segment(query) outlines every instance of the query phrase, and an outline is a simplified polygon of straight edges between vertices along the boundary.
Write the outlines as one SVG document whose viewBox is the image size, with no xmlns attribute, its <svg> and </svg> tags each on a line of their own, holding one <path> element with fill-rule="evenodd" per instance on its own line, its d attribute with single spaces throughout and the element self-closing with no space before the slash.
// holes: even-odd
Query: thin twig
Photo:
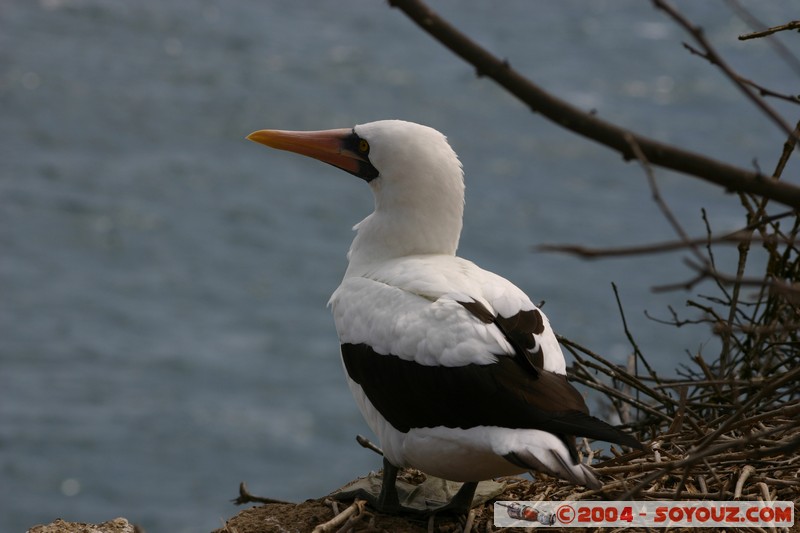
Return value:
<svg viewBox="0 0 800 533">
<path fill-rule="evenodd" d="M 381 456 L 384 456 L 382 449 L 373 443 L 365 437 L 361 435 L 357 435 L 356 440 L 359 445 L 376 453 Z"/>
<path fill-rule="evenodd" d="M 366 502 L 363 500 L 356 499 L 353 504 L 330 520 L 322 524 L 317 525 L 313 530 L 312 533 L 326 533 L 334 531 L 347 521 L 352 516 L 357 516 L 362 515 Z"/>
<path fill-rule="evenodd" d="M 644 356 L 635 340 L 628 326 L 624 311 L 616 284 L 612 282 L 612 287 L 620 316 L 623 324 L 623 329 L 626 336 L 634 351 L 636 358 L 642 362 L 647 370 L 651 378 L 658 383 L 659 378 Z"/>
<path fill-rule="evenodd" d="M 793 135 L 791 126 L 773 109 L 760 98 L 743 82 L 741 78 L 716 51 L 706 38 L 703 29 L 691 23 L 688 19 L 665 0 L 653 0 L 654 5 L 666 13 L 689 33 L 705 52 L 700 55 L 719 68 L 747 98 L 753 102 L 764 114 L 788 135 Z"/>
<path fill-rule="evenodd" d="M 686 240 L 671 241 L 634 246 L 622 247 L 594 248 L 580 245 L 558 244 L 546 244 L 538 245 L 532 248 L 536 251 L 566 253 L 586 259 L 591 259 L 648 255 L 678 251 L 704 244 L 738 244 L 751 240 L 755 242 L 767 242 L 765 238 L 757 236 L 749 237 L 744 230 L 739 230 L 730 234 L 711 238 L 706 237 L 690 238 Z M 778 243 L 793 245 L 796 241 L 785 239 L 778 239 Z"/>
<path fill-rule="evenodd" d="M 766 38 L 767 43 L 774 49 L 776 53 L 796 74 L 800 75 L 800 59 L 782 42 L 774 37 Z M 768 27 L 758 19 L 747 9 L 743 6 L 739 0 L 726 0 L 726 4 L 747 24 L 752 28 L 758 31 L 764 30 Z"/>
<path fill-rule="evenodd" d="M 782 93 L 769 89 L 749 79 L 743 77 L 735 73 L 732 73 L 737 83 L 744 87 L 750 87 L 756 90 L 761 97 L 772 97 L 796 104 L 800 104 L 800 97 Z M 713 64 L 717 61 L 707 53 L 700 50 L 687 43 L 683 43 L 683 47 L 692 54 L 702 58 Z"/>
<path fill-rule="evenodd" d="M 778 178 L 780 177 L 790 157 L 798 143 L 798 137 L 800 137 L 800 120 L 797 124 L 792 135 L 789 135 L 783 146 L 783 150 L 776 167 L 773 173 L 773 177 Z"/>
<path fill-rule="evenodd" d="M 737 38 L 740 40 L 745 40 L 759 38 L 774 34 L 778 32 L 785 31 L 800 30 L 800 21 L 790 21 L 788 23 L 768 28 L 764 30 L 752 32 L 747 34 L 741 35 Z"/>
<path fill-rule="evenodd" d="M 248 490 L 245 482 L 241 482 L 239 488 L 239 496 L 232 500 L 236 505 L 241 505 L 249 503 L 279 504 L 292 504 L 293 502 L 257 496 L 251 494 Z"/>
</svg>

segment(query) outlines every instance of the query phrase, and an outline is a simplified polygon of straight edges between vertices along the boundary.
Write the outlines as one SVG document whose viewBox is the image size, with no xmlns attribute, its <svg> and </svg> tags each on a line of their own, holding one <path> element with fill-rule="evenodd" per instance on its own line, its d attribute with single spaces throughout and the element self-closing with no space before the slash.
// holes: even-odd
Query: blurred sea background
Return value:
<svg viewBox="0 0 800 533">
<path fill-rule="evenodd" d="M 0 531 L 13 532 L 56 519 L 99 522 L 123 515 L 150 533 L 211 531 L 238 511 L 230 502 L 243 480 L 253 493 L 295 501 L 321 496 L 381 465 L 377 457 L 354 443 L 356 433 L 370 435 L 345 385 L 327 299 L 342 278 L 353 225 L 371 211 L 372 196 L 363 182 L 328 166 L 246 142 L 245 136 L 255 129 L 327 129 L 390 117 L 426 123 L 447 134 L 467 170 L 467 205 L 460 254 L 512 280 L 544 307 L 557 331 L 622 364 L 630 351 L 611 288 L 616 281 L 631 331 L 650 362 L 666 377 L 693 352 L 714 358 L 718 349 L 708 328 L 661 326 L 643 314 L 669 319 L 668 305 L 687 317 L 686 292 L 652 293 L 653 285 L 684 281 L 694 275 L 682 263 L 683 254 L 586 262 L 569 256 L 532 252 L 532 246 L 551 242 L 617 247 L 676 238 L 657 208 L 642 168 L 533 114 L 382 2 L 260 2 L 241 0 L 6 0 L 0 6 L 0 499 Z M 688 36 L 648 2 L 625 0 L 504 1 L 450 0 L 431 4 L 456 25 L 556 96 L 635 131 L 745 167 L 773 168 L 785 137 L 712 66 L 681 47 Z M 680 2 L 676 4 L 743 75 L 777 91 L 797 94 L 798 79 L 764 40 L 740 42 L 736 37 L 751 30 L 724 1 Z M 695 179 L 656 169 L 663 197 L 691 235 L 704 236 L 701 207 L 719 234 L 745 224 L 737 198 Z M 780 0 L 742 1 L 768 26 L 796 19 L 795 5 Z M 719 252 L 721 270 L 734 272 L 733 253 Z M 797 53 L 796 35 L 777 37 Z M 797 176 L 796 157 L 784 175 Z"/>
</svg>

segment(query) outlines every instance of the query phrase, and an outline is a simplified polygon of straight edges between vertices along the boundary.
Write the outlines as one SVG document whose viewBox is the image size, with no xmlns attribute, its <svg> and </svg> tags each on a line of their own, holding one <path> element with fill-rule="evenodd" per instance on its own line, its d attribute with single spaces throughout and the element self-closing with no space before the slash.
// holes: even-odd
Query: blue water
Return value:
<svg viewBox="0 0 800 533">
<path fill-rule="evenodd" d="M 317 497 L 380 465 L 377 457 L 355 445 L 354 434 L 368 433 L 344 383 L 327 298 L 341 279 L 352 226 L 371 210 L 371 195 L 362 182 L 330 167 L 248 143 L 243 136 L 258 128 L 311 129 L 342 127 L 381 118 L 405 118 L 445 131 L 464 163 L 469 184 L 461 254 L 515 281 L 544 306 L 557 331 L 621 362 L 629 352 L 609 283 L 616 281 L 639 344 L 660 372 L 668 373 L 692 351 L 714 356 L 715 345 L 707 328 L 666 328 L 645 319 L 643 310 L 666 317 L 668 304 L 682 310 L 688 293 L 652 294 L 650 286 L 691 278 L 678 255 L 594 262 L 530 251 L 540 243 L 633 244 L 675 237 L 653 202 L 641 169 L 605 149 L 553 126 L 483 79 L 383 2 L 254 2 L 242 0 L 5 0 L 0 12 L 0 531 L 17 531 L 58 518 L 98 523 L 122 515 L 154 532 L 210 531 L 237 511 L 229 502 L 243 479 L 254 493 L 294 500 Z M 589 111 L 648 135 L 741 165 L 772 169 L 784 137 L 713 68 L 681 47 L 685 34 L 645 1 L 450 1 L 433 4 L 456 24 L 552 92 Z M 739 43 L 746 26 L 719 1 L 679 3 L 744 75 L 780 91 L 797 93 L 797 78 L 764 42 Z M 711 185 L 658 170 L 663 195 L 691 233 L 702 234 L 699 207 L 707 207 L 715 230 L 733 230 L 743 222 L 737 200 Z M 747 3 L 770 26 L 796 18 L 788 3 L 773 0 Z M 797 110 L 774 104 L 793 118 Z M 786 175 L 798 175 L 795 161 Z"/>
</svg>

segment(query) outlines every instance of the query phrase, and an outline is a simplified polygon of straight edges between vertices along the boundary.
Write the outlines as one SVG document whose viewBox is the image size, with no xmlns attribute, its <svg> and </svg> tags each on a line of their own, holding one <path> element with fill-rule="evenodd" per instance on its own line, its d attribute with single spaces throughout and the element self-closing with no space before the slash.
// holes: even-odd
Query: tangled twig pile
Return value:
<svg viewBox="0 0 800 533">
<path fill-rule="evenodd" d="M 575 379 L 607 392 L 608 386 L 587 369 L 605 368 L 607 376 L 626 384 L 626 391 L 613 389 L 614 404 L 621 418 L 628 416 L 632 409 L 639 409 L 640 417 L 627 425 L 649 440 L 650 450 L 620 455 L 596 465 L 596 470 L 605 476 L 604 492 L 620 499 L 693 499 L 791 501 L 800 506 L 800 428 L 797 423 L 800 412 L 796 383 L 800 376 L 800 368 L 769 378 L 751 380 L 711 378 L 684 381 L 655 379 L 645 380 L 606 362 L 585 349 L 591 360 L 576 356 Z M 593 496 L 593 492 L 578 493 L 565 487 L 557 490 L 544 489 L 549 498 L 566 497 L 581 499 Z M 751 395 L 742 394 L 741 387 L 756 382 L 759 391 Z M 722 399 L 736 394 L 736 403 L 723 403 Z M 579 347 L 566 341 L 571 350 L 578 354 Z M 712 373 L 713 368 L 700 366 Z"/>
<path fill-rule="evenodd" d="M 597 471 L 613 478 L 603 489 L 617 491 L 619 499 L 735 499 L 794 502 L 800 508 L 800 373 L 800 292 L 800 251 L 797 246 L 800 218 L 798 212 L 767 213 L 768 202 L 740 192 L 740 200 L 746 211 L 747 225 L 737 233 L 738 261 L 734 276 L 718 271 L 714 246 L 727 241 L 715 238 L 704 214 L 708 235 L 703 251 L 696 239 L 685 239 L 684 247 L 693 253 L 691 265 L 698 273 L 691 281 L 673 287 L 693 288 L 701 281 L 712 281 L 713 295 L 697 295 L 686 304 L 700 315 L 682 319 L 673 308 L 668 323 L 676 327 L 704 324 L 719 339 L 720 353 L 709 362 L 700 352 L 691 355 L 691 364 L 681 366 L 678 379 L 662 379 L 651 368 L 625 325 L 633 351 L 628 368 L 620 368 L 587 349 L 567 339 L 560 340 L 575 357 L 572 379 L 606 394 L 617 417 L 651 444 L 651 450 L 617 457 L 600 464 Z M 766 265 L 757 277 L 746 277 L 755 245 L 759 243 L 763 257 L 751 262 Z M 791 138 L 774 176 L 777 180 L 793 146 Z M 642 374 L 634 369 L 641 363 L 646 369 Z M 549 498 L 566 495 L 551 492 Z"/>
</svg>

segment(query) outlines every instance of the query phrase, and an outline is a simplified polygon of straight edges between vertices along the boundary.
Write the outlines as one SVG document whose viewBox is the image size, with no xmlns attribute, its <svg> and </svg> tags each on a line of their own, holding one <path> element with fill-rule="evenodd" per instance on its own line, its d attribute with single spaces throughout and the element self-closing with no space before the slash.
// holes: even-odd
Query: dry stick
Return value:
<svg viewBox="0 0 800 533">
<path fill-rule="evenodd" d="M 732 330 L 751 335 L 766 335 L 780 333 L 796 332 L 800 330 L 800 322 L 790 322 L 786 324 L 776 325 L 771 324 L 762 326 L 758 325 L 738 324 L 730 328 Z M 730 326 L 724 326 L 717 324 L 714 331 L 718 331 L 722 328 L 727 328 Z M 743 382 L 733 382 L 731 383 L 744 385 L 752 383 L 745 381 Z"/>
<path fill-rule="evenodd" d="M 313 529 L 312 533 L 325 533 L 333 531 L 346 522 L 347 522 L 350 517 L 354 515 L 358 516 L 362 513 L 366 502 L 363 500 L 356 499 L 353 504 L 343 511 L 327 522 L 318 525 Z"/>
<path fill-rule="evenodd" d="M 769 297 L 769 287 L 763 286 L 758 289 L 758 293 L 755 299 L 756 304 L 752 308 L 751 316 L 745 319 L 745 323 L 759 324 L 764 316 L 762 313 L 764 309 L 768 307 Z M 757 213 L 762 212 L 766 207 L 766 201 L 760 202 L 760 208 L 754 208 L 751 204 L 757 200 L 747 195 L 739 194 L 743 206 L 747 211 L 748 220 L 757 220 Z M 756 230 L 760 238 L 765 240 L 771 237 L 766 230 L 767 223 L 754 227 L 754 236 Z M 740 353 L 745 354 L 749 351 L 740 345 Z M 777 232 L 777 224 L 772 226 Z M 738 339 L 737 336 L 732 338 Z M 747 359 L 747 354 L 744 358 Z"/>
<path fill-rule="evenodd" d="M 800 21 L 790 21 L 788 23 L 768 28 L 764 30 L 753 32 L 739 36 L 738 40 L 745 40 L 764 37 L 783 31 L 800 30 Z"/>
<path fill-rule="evenodd" d="M 711 385 L 757 385 L 764 382 L 765 378 L 760 377 L 747 380 L 729 379 L 723 378 L 708 380 L 681 380 L 671 381 L 667 379 L 662 379 L 663 383 L 654 386 L 655 389 L 675 388 L 688 386 L 703 387 Z"/>
<path fill-rule="evenodd" d="M 750 465 L 746 465 L 742 470 L 740 475 L 736 483 L 734 493 L 734 499 L 738 499 L 741 497 L 742 491 L 744 484 L 749 477 L 756 472 L 756 469 Z"/>
<path fill-rule="evenodd" d="M 749 100 L 750 100 L 767 116 L 787 134 L 793 135 L 791 127 L 781 118 L 779 114 L 754 93 L 722 58 L 711 45 L 705 37 L 703 29 L 693 24 L 685 17 L 675 9 L 665 0 L 653 0 L 654 5 L 666 13 L 675 21 L 685 29 L 703 49 L 705 53 L 700 53 L 689 46 L 685 45 L 689 50 L 697 53 L 719 68 Z"/>
<path fill-rule="evenodd" d="M 659 469 L 647 476 L 635 486 L 628 491 L 619 499 L 624 500 L 632 499 L 653 481 L 677 469 L 693 465 L 706 459 L 717 455 L 730 449 L 745 448 L 752 443 L 758 442 L 763 438 L 770 436 L 785 428 L 771 428 L 751 435 L 746 438 L 733 440 L 719 443 L 713 446 L 706 446 L 702 449 L 698 447 L 683 459 L 669 462 L 658 463 Z M 791 450 L 800 444 L 800 437 L 788 443 L 763 450 L 758 450 L 748 453 L 730 454 L 741 460 L 752 460 L 754 456 L 764 456 L 782 453 L 784 448 Z"/>
<path fill-rule="evenodd" d="M 668 284 L 658 285 L 651 288 L 652 292 L 659 293 L 670 292 L 680 290 L 688 291 L 692 289 L 701 282 L 709 278 L 709 273 L 706 271 L 701 271 L 693 277 L 686 281 Z M 684 263 L 690 266 L 690 262 L 684 260 Z"/>
<path fill-rule="evenodd" d="M 688 478 L 690 473 L 691 465 L 684 466 L 684 468 L 679 482 L 677 486 L 674 491 L 673 499 L 681 499 L 681 494 L 684 490 Z"/>
<path fill-rule="evenodd" d="M 665 422 L 670 422 L 674 420 L 672 416 L 661 409 L 656 408 L 633 397 L 596 379 L 592 374 L 588 372 L 587 367 L 597 370 L 634 388 L 638 391 L 643 391 L 662 405 L 676 405 L 676 401 L 671 397 L 649 388 L 636 378 L 627 374 L 620 369 L 604 360 L 599 356 L 563 337 L 559 337 L 559 341 L 572 353 L 576 360 L 576 364 L 583 370 L 585 376 L 571 372 L 570 378 L 593 389 L 605 394 L 613 403 L 619 415 L 622 411 L 619 402 L 624 402 L 644 412 L 657 419 L 661 419 Z M 695 420 L 696 415 L 692 411 L 686 419 L 698 435 L 704 433 Z M 603 362 L 607 367 L 585 360 L 576 352 L 577 348 Z"/>
<path fill-rule="evenodd" d="M 664 405 L 677 405 L 676 400 L 661 392 L 655 390 L 641 381 L 638 377 L 629 374 L 618 367 L 592 351 L 562 336 L 557 335 L 557 339 L 568 348 L 572 348 L 580 351 L 600 363 L 600 365 L 593 364 L 577 355 L 575 351 L 570 350 L 573 354 L 585 364 L 603 372 L 607 375 L 646 393 L 650 397 L 660 402 Z M 630 398 L 631 401 L 635 400 Z"/>
<path fill-rule="evenodd" d="M 679 407 L 671 424 L 666 433 L 677 433 L 681 430 L 686 410 L 688 394 L 688 386 L 681 386 L 679 389 Z"/>
<path fill-rule="evenodd" d="M 751 416 L 737 424 L 732 424 L 728 430 L 733 430 L 747 426 L 751 426 L 755 423 L 783 416 L 790 417 L 796 417 L 800 416 L 800 402 L 792 404 L 786 405 L 767 412 Z"/>
<path fill-rule="evenodd" d="M 751 230 L 749 237 L 738 244 L 737 250 L 739 255 L 735 277 L 736 281 L 733 285 L 733 290 L 729 297 L 727 323 L 728 329 L 724 331 L 715 330 L 722 339 L 722 347 L 719 358 L 719 373 L 723 376 L 727 375 L 730 351 L 731 340 L 735 338 L 733 332 L 733 327 L 735 324 L 735 317 L 737 312 L 742 285 L 741 281 L 743 280 L 753 234 Z M 715 279 L 715 282 L 722 293 L 727 294 L 724 283 L 719 279 Z M 711 235 L 710 224 L 704 212 L 704 219 L 710 236 Z M 708 253 L 713 257 L 713 253 L 710 244 L 707 244 Z M 746 195 L 740 193 L 740 198 L 744 201 Z M 712 265 L 716 272 L 716 267 L 712 261 Z M 766 198 L 763 203 L 766 205 Z"/>
<path fill-rule="evenodd" d="M 800 104 L 800 97 L 794 95 L 790 95 L 777 92 L 767 88 L 751 80 L 734 73 L 731 74 L 735 77 L 735 81 L 743 87 L 749 87 L 756 90 L 761 97 L 772 97 L 787 101 L 796 104 Z M 691 54 L 696 55 L 708 61 L 713 64 L 717 62 L 713 59 L 709 57 L 709 55 L 686 43 L 683 43 L 684 48 L 688 50 Z M 787 124 L 782 122 L 782 126 Z"/>
<path fill-rule="evenodd" d="M 795 286 L 774 278 L 760 279 L 762 278 L 743 278 L 739 280 L 734 276 L 728 275 L 686 259 L 683 261 L 688 267 L 696 272 L 695 276 L 687 281 L 656 286 L 651 289 L 658 293 L 679 290 L 689 290 L 699 283 L 707 279 L 717 280 L 722 283 L 730 285 L 737 283 L 747 286 L 756 287 L 776 291 L 786 295 L 796 297 L 800 296 L 800 287 Z"/>
<path fill-rule="evenodd" d="M 538 245 L 532 248 L 534 251 L 555 252 L 569 253 L 587 259 L 591 259 L 620 256 L 643 255 L 681 250 L 691 246 L 732 243 L 730 244 L 738 244 L 745 240 L 749 240 L 753 242 L 766 242 L 770 240 L 775 240 L 774 236 L 751 236 L 752 231 L 763 225 L 775 222 L 797 214 L 792 210 L 760 218 L 740 229 L 719 237 L 712 237 L 708 235 L 704 237 L 685 240 L 673 241 L 637 246 L 610 248 L 591 248 L 580 245 L 569 245 L 547 244 Z M 797 240 L 786 236 L 777 239 L 779 244 L 794 245 Z M 798 134 L 800 134 L 800 123 L 798 123 Z M 789 155 L 794 145 L 790 145 Z"/>
<path fill-rule="evenodd" d="M 709 457 L 718 456 L 717 465 L 745 463 L 753 460 L 755 456 L 775 455 L 787 451 L 794 451 L 800 444 L 800 437 L 796 437 L 787 441 L 774 442 L 772 435 L 785 431 L 790 431 L 795 428 L 794 417 L 800 409 L 800 404 L 793 406 L 786 406 L 768 413 L 752 417 L 748 420 L 751 427 L 756 423 L 761 424 L 761 420 L 770 417 L 784 417 L 788 420 L 778 427 L 768 429 L 747 439 L 731 439 L 710 449 L 704 450 L 696 455 L 677 460 L 659 463 L 634 463 L 616 467 L 597 466 L 598 472 L 606 474 L 642 472 L 650 471 L 654 473 L 639 484 L 637 488 L 629 490 L 629 494 L 634 494 L 650 482 L 675 469 L 683 467 L 685 472 L 681 478 L 685 481 L 689 471 L 688 468 L 700 460 L 704 462 L 709 470 L 717 476 L 707 461 Z M 755 452 L 725 452 L 729 448 L 745 447 L 752 443 L 758 444 L 762 439 L 768 437 L 768 446 Z M 649 492 L 647 497 L 654 497 Z M 677 496 L 673 492 L 672 497 Z"/>
<path fill-rule="evenodd" d="M 782 94 L 767 88 L 751 80 L 742 77 L 742 82 L 757 90 L 760 96 L 777 98 L 783 100 L 796 104 L 800 104 L 800 96 L 794 95 Z"/>
<path fill-rule="evenodd" d="M 476 509 L 470 509 L 469 513 L 468 511 L 466 522 L 464 526 L 463 533 L 470 533 L 475 520 L 476 514 Z"/>
<path fill-rule="evenodd" d="M 703 237 L 657 243 L 635 246 L 600 248 L 594 248 L 577 245 L 544 244 L 533 247 L 534 251 L 567 253 L 586 259 L 590 259 L 657 254 L 678 251 L 704 244 L 739 244 L 747 239 L 756 242 L 766 242 L 766 239 L 759 237 L 749 237 L 744 230 L 738 230 L 729 234 L 718 237 Z M 795 244 L 794 240 L 787 239 L 777 239 L 780 244 Z"/>
<path fill-rule="evenodd" d="M 673 284 L 662 285 L 652 288 L 656 292 L 665 292 L 677 289 L 691 288 L 701 281 L 708 279 L 714 279 L 726 284 L 731 285 L 738 283 L 744 286 L 761 287 L 779 292 L 789 296 L 800 296 L 800 287 L 786 283 L 775 278 L 769 278 L 765 279 L 757 278 L 742 278 L 740 279 L 735 276 L 728 275 L 685 259 L 684 263 L 698 274 L 695 277 L 685 282 Z"/>
<path fill-rule="evenodd" d="M 611 398 L 615 398 L 631 405 L 653 416 L 667 420 L 671 420 L 671 416 L 656 408 L 642 402 L 619 390 L 600 381 L 594 380 L 588 372 L 585 367 L 588 367 L 602 372 L 614 379 L 618 379 L 621 374 L 612 372 L 601 366 L 586 360 L 575 361 L 582 367 L 589 379 L 579 375 L 572 375 L 571 378 L 598 391 L 603 393 Z M 624 383 L 630 385 L 630 381 L 623 379 L 618 380 Z"/>
<path fill-rule="evenodd" d="M 650 376 L 656 383 L 660 383 L 658 376 L 646 360 L 628 327 L 627 321 L 620 298 L 616 284 L 612 282 L 612 287 L 615 297 L 620 315 L 623 325 L 623 329 L 626 336 L 632 347 L 637 358 L 643 362 Z"/>
<path fill-rule="evenodd" d="M 698 272 L 697 276 L 690 281 L 691 286 L 706 278 L 710 278 L 714 280 L 725 294 L 723 279 L 716 277 L 718 273 L 713 262 L 713 254 L 709 245 L 706 246 L 711 259 L 707 259 L 700 251 L 697 246 L 692 245 L 691 241 L 677 219 L 661 196 L 651 167 L 643 152 L 634 139 L 629 135 L 626 137 L 643 168 L 647 176 L 652 192 L 653 198 L 663 214 L 680 238 L 685 242 L 699 261 L 698 265 L 686 259 L 685 263 Z M 741 274 L 734 279 L 734 286 L 739 287 L 743 270 L 743 264 L 740 260 Z M 654 287 L 655 292 L 664 292 L 665 286 Z M 721 360 L 721 368 L 726 368 L 724 356 Z M 724 341 L 723 351 L 728 348 Z M 738 290 L 734 291 L 738 296 Z M 731 312 L 735 312 L 732 307 Z"/>
<path fill-rule="evenodd" d="M 357 443 L 363 447 L 372 451 L 376 453 L 381 456 L 384 456 L 382 449 L 373 443 L 365 437 L 361 435 L 357 435 L 356 438 Z"/>
<path fill-rule="evenodd" d="M 743 83 L 750 86 L 758 92 L 761 97 L 772 97 L 796 104 L 800 104 L 800 96 L 794 95 L 783 94 L 767 88 L 747 78 L 740 78 Z"/>
<path fill-rule="evenodd" d="M 722 422 L 717 429 L 707 436 L 695 447 L 696 451 L 702 448 L 730 429 L 748 409 L 754 406 L 763 398 L 768 394 L 786 383 L 795 382 L 800 376 L 800 367 L 796 367 L 783 375 L 765 384 L 759 391 L 759 392 L 746 401 L 733 415 L 726 415 L 711 423 L 712 427 L 716 422 Z"/>
<path fill-rule="evenodd" d="M 572 376 L 575 381 L 592 388 L 609 396 L 630 404 L 638 409 L 647 413 L 655 417 L 660 418 L 666 421 L 670 421 L 671 417 L 667 414 L 654 407 L 650 406 L 631 397 L 614 388 L 604 384 L 587 380 L 579 376 Z"/>
<path fill-rule="evenodd" d="M 722 398 L 724 397 L 723 388 L 719 386 L 716 379 L 717 377 L 711 369 L 706 363 L 702 356 L 698 354 L 694 359 L 695 363 L 699 366 L 703 373 L 706 377 L 711 383 L 716 397 Z"/>
<path fill-rule="evenodd" d="M 622 322 L 624 331 L 635 353 L 629 359 L 626 369 L 626 373 L 638 376 L 638 360 L 641 360 L 649 373 L 651 378 L 658 383 L 658 377 L 653 370 L 645 358 L 628 327 L 627 322 L 617 288 L 615 283 L 612 282 L 612 287 L 614 292 Z M 640 389 L 636 389 L 636 400 L 640 402 Z M 621 419 L 628 424 L 629 420 L 626 416 Z M 629 414 L 629 410 L 626 410 L 624 414 Z M 639 414 L 637 410 L 637 419 Z"/>
<path fill-rule="evenodd" d="M 800 59 L 784 44 L 780 40 L 773 38 L 766 39 L 767 44 L 771 46 L 778 56 L 782 58 L 788 67 L 800 76 Z M 744 8 L 739 0 L 726 0 L 726 4 L 747 24 L 752 28 L 756 30 L 762 30 L 768 27 L 755 17 L 751 12 Z M 743 40 L 741 36 L 739 40 Z"/>
<path fill-rule="evenodd" d="M 350 516 L 347 520 L 340 528 L 336 530 L 336 533 L 350 533 L 354 532 L 354 527 L 356 523 L 361 522 L 365 518 L 364 514 L 359 513 Z"/>
<path fill-rule="evenodd" d="M 630 399 L 620 391 L 603 383 L 588 371 L 581 361 L 576 360 L 576 364 L 579 369 L 576 370 L 568 369 L 569 378 L 572 380 L 587 386 L 602 393 L 609 399 L 616 410 L 618 416 L 622 417 L 623 404 Z M 577 370 L 583 371 L 583 375 L 579 374 Z M 572 353 L 574 353 L 570 348 L 566 348 Z"/>
<path fill-rule="evenodd" d="M 236 505 L 242 505 L 248 503 L 280 504 L 293 504 L 293 502 L 257 496 L 251 494 L 248 490 L 245 482 L 241 482 L 239 488 L 239 495 L 236 499 L 232 500 Z"/>
<path fill-rule="evenodd" d="M 783 146 L 783 150 L 773 174 L 773 178 L 779 178 L 781 175 L 788 161 L 798 142 L 798 137 L 800 137 L 800 121 L 798 121 L 793 132 L 793 134 L 788 137 Z"/>
<path fill-rule="evenodd" d="M 735 310 L 735 303 L 738 299 L 744 276 L 745 262 L 749 249 L 749 244 L 747 247 L 744 243 L 739 245 L 740 258 L 736 276 L 737 281 L 734 285 L 734 300 L 731 304 L 728 324 L 731 328 L 730 332 L 722 335 L 725 342 L 733 336 L 733 314 Z M 784 143 L 782 152 L 773 174 L 774 179 L 779 179 L 797 143 L 798 136 L 800 132 L 800 122 L 798 122 L 793 132 Z M 764 216 L 768 202 L 767 198 L 761 198 L 755 210 L 751 208 L 746 195 L 740 194 L 741 202 L 748 211 L 749 220 L 759 220 Z M 775 281 L 776 277 L 770 277 L 769 271 L 765 275 L 765 282 L 758 300 L 760 302 L 764 301 L 763 295 L 768 283 Z M 771 236 L 766 234 L 766 224 L 755 226 L 764 240 Z M 772 224 L 775 233 L 780 233 L 777 224 Z M 753 313 L 757 313 L 759 309 L 754 309 Z M 772 252 L 777 248 L 771 248 Z"/>
<path fill-rule="evenodd" d="M 651 191 L 652 198 L 677 235 L 682 241 L 687 243 L 689 247 L 697 258 L 702 262 L 707 261 L 696 246 L 692 246 L 689 237 L 662 197 L 656 181 L 654 173 L 649 161 L 636 140 L 630 133 L 626 133 L 625 138 L 629 144 L 631 149 L 646 175 Z"/>
<path fill-rule="evenodd" d="M 735 191 L 744 191 L 764 196 L 800 210 L 800 187 L 774 181 L 760 173 L 743 169 L 633 133 L 612 123 L 603 120 L 591 113 L 584 112 L 543 90 L 515 71 L 507 61 L 502 61 L 474 42 L 438 15 L 420 0 L 390 0 L 390 5 L 400 9 L 421 28 L 463 59 L 475 67 L 479 76 L 488 76 L 528 106 L 531 110 L 576 133 L 618 151 L 627 161 L 636 158 L 625 135 L 632 136 L 648 160 L 653 164 L 697 177 Z"/>
<path fill-rule="evenodd" d="M 787 163 L 797 144 L 800 133 L 800 121 L 798 121 L 793 132 L 784 143 L 782 151 L 775 169 L 773 172 L 773 179 L 780 179 Z M 751 208 L 745 196 L 740 195 L 743 204 L 748 211 L 750 220 L 756 221 L 761 219 L 765 213 L 768 200 L 763 197 L 755 210 Z M 753 229 L 757 229 L 765 241 L 772 236 L 765 233 L 765 224 L 756 224 L 751 224 Z M 778 226 L 774 221 L 770 221 L 775 233 L 780 233 Z"/>
</svg>

